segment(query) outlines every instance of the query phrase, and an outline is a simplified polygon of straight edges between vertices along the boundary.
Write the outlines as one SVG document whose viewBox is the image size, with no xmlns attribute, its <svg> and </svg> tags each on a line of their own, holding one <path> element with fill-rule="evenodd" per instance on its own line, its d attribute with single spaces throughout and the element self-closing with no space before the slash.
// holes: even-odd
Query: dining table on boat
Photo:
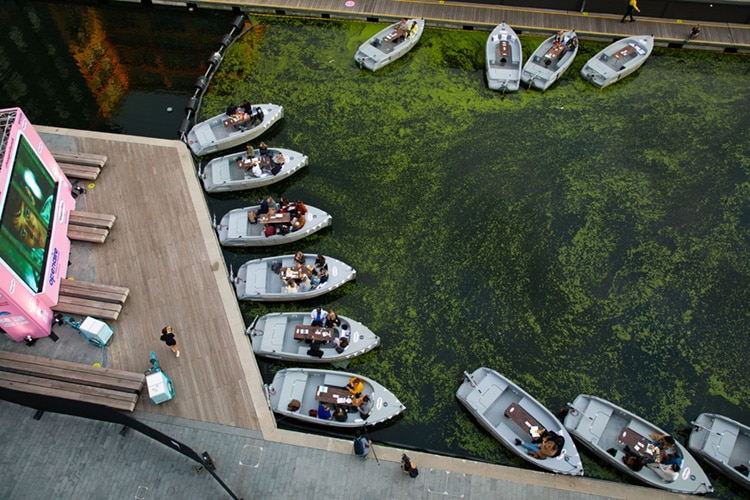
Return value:
<svg viewBox="0 0 750 500">
<path fill-rule="evenodd" d="M 262 224 L 276 224 L 289 223 L 291 220 L 291 214 L 288 212 L 278 212 L 274 214 L 262 214 L 258 216 L 258 221 Z"/>
<path fill-rule="evenodd" d="M 551 60 L 555 60 L 561 56 L 565 49 L 565 45 L 560 43 L 561 44 L 555 44 L 545 53 L 544 58 Z"/>
<path fill-rule="evenodd" d="M 317 389 L 315 397 L 317 401 L 339 405 L 350 405 L 352 402 L 352 394 L 344 387 L 340 387 L 324 385 L 320 385 Z"/>
<path fill-rule="evenodd" d="M 279 272 L 281 279 L 292 279 L 294 280 L 301 279 L 304 275 L 308 277 L 312 276 L 312 272 L 307 266 L 302 266 L 298 268 L 286 267 L 282 267 Z"/>
<path fill-rule="evenodd" d="M 296 325 L 294 332 L 294 339 L 299 340 L 308 340 L 322 342 L 329 342 L 333 340 L 334 336 L 334 329 L 330 328 L 307 325 Z"/>
<path fill-rule="evenodd" d="M 638 433 L 627 427 L 623 427 L 618 437 L 619 441 L 629 448 L 631 450 L 649 462 L 659 462 L 661 457 L 659 448 L 653 445 L 649 440 Z"/>
<path fill-rule="evenodd" d="M 222 122 L 225 127 L 242 125 L 243 124 L 249 122 L 252 118 L 251 114 L 247 113 L 242 114 L 238 113 L 230 116 Z"/>
</svg>

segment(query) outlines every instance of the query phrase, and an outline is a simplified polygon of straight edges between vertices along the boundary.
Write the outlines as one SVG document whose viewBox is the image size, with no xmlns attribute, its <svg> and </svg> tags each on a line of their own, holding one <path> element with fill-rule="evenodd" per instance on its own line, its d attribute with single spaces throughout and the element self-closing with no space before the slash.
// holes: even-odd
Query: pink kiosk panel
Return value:
<svg viewBox="0 0 750 500">
<path fill-rule="evenodd" d="M 61 280 L 65 278 L 69 258 L 70 244 L 67 234 L 70 211 L 76 207 L 71 184 L 41 139 L 20 108 L 0 109 L 0 132 L 2 136 L 2 162 L 0 166 L 0 329 L 16 341 L 21 341 L 28 337 L 39 338 L 50 334 L 53 314 L 51 307 L 57 304 Z"/>
</svg>

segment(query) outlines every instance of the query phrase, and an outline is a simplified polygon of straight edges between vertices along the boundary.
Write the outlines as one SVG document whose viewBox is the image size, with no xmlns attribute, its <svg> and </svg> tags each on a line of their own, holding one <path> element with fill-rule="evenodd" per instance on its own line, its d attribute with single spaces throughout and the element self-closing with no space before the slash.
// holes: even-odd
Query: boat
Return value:
<svg viewBox="0 0 750 500">
<path fill-rule="evenodd" d="M 645 458 L 654 457 L 650 434 L 668 434 L 655 425 L 608 401 L 591 395 L 581 394 L 571 403 L 563 422 L 570 434 L 599 457 L 622 472 L 651 486 L 683 494 L 705 494 L 713 491 L 713 487 L 709 479 L 693 456 L 676 439 L 674 443 L 684 459 L 676 479 L 668 483 L 647 465 L 636 471 L 627 466 L 624 460 L 627 456 L 625 447 Z"/>
<path fill-rule="evenodd" d="M 702 413 L 692 422 L 693 428 L 688 440 L 688 447 L 697 455 L 705 460 L 720 472 L 745 488 L 750 490 L 750 478 L 748 474 L 750 466 L 750 427 L 721 415 L 710 413 Z"/>
<path fill-rule="evenodd" d="M 530 87 L 543 91 L 549 88 L 572 64 L 578 52 L 578 39 L 574 31 L 562 32 L 562 40 L 559 40 L 557 34 L 548 38 L 540 44 L 523 67 L 521 74 L 521 80 Z"/>
<path fill-rule="evenodd" d="M 513 382 L 490 368 L 480 367 L 470 374 L 466 371 L 456 395 L 457 398 L 492 436 L 515 454 L 532 464 L 544 470 L 561 474 L 583 476 L 583 465 L 575 444 L 559 420 L 545 407 Z M 515 442 L 519 440 L 529 442 L 546 430 L 553 432 L 564 439 L 559 455 L 545 459 L 541 459 L 530 456 L 525 448 Z"/>
<path fill-rule="evenodd" d="M 310 363 L 334 363 L 350 359 L 370 351 L 379 345 L 381 339 L 366 326 L 348 317 L 339 316 L 342 325 L 329 329 L 321 329 L 311 326 L 312 321 L 311 312 L 284 312 L 268 314 L 255 319 L 245 332 L 251 340 L 254 352 L 258 355 L 269 358 Z M 319 357 L 308 354 L 311 344 L 305 342 L 307 336 L 312 334 L 314 330 L 323 330 L 322 334 L 330 337 L 319 346 L 322 353 Z M 348 344 L 340 353 L 336 350 L 333 339 L 348 338 Z"/>
<path fill-rule="evenodd" d="M 191 128 L 186 137 L 187 143 L 193 153 L 197 156 L 201 156 L 234 147 L 245 143 L 261 135 L 284 116 L 283 106 L 267 103 L 269 104 L 251 104 L 252 109 L 261 108 L 263 112 L 263 117 L 260 123 L 251 120 L 249 115 L 234 114 L 229 116 L 225 112 L 198 123 Z"/>
<path fill-rule="evenodd" d="M 518 37 L 512 28 L 503 22 L 494 28 L 486 41 L 486 72 L 488 88 L 492 90 L 515 91 L 519 89 L 522 59 L 522 46 Z"/>
<path fill-rule="evenodd" d="M 286 292 L 282 278 L 281 273 L 294 268 L 294 255 L 285 255 L 251 260 L 242 264 L 235 276 L 232 271 L 231 278 L 234 285 L 238 300 L 269 302 L 294 301 L 318 297 L 335 289 L 356 278 L 356 271 L 348 265 L 336 259 L 325 256 L 329 277 L 327 281 L 308 290 L 292 293 Z M 313 262 L 317 256 L 313 254 L 305 254 L 306 261 Z"/>
<path fill-rule="evenodd" d="M 202 168 L 198 174 L 203 184 L 205 191 L 211 193 L 251 189 L 266 186 L 280 181 L 290 176 L 308 164 L 308 157 L 298 152 L 281 148 L 269 148 L 267 158 L 272 159 L 276 158 L 278 153 L 282 153 L 285 159 L 281 169 L 275 175 L 268 169 L 263 169 L 261 177 L 255 177 L 252 173 L 250 168 L 244 168 L 240 163 L 246 164 L 257 158 L 260 162 L 261 156 L 258 149 L 252 150 L 254 156 L 248 157 L 249 151 L 240 152 L 212 159 Z"/>
<path fill-rule="evenodd" d="M 355 55 L 355 60 L 359 66 L 374 71 L 380 69 L 403 56 L 415 46 L 421 37 L 424 30 L 424 19 L 419 18 L 407 19 L 408 27 L 402 38 L 398 29 L 401 21 L 390 25 L 369 39 L 359 47 Z"/>
<path fill-rule="evenodd" d="M 603 88 L 614 83 L 631 74 L 643 65 L 652 52 L 654 44 L 654 36 L 633 36 L 616 41 L 598 53 L 587 62 L 581 71 L 582 77 L 599 88 Z"/>
<path fill-rule="evenodd" d="M 255 205 L 231 210 L 224 215 L 218 225 L 214 220 L 214 225 L 218 234 L 220 245 L 227 247 L 261 247 L 285 244 L 300 240 L 332 224 L 332 218 L 330 214 L 313 206 L 307 205 L 308 211 L 305 215 L 306 221 L 302 228 L 285 234 L 281 232 L 268 236 L 264 234 L 265 226 L 269 224 L 276 225 L 288 224 L 291 218 L 289 213 L 279 212 L 269 217 L 265 223 L 263 218 L 255 223 L 251 223 L 248 217 L 250 212 L 256 212 L 261 206 Z"/>
<path fill-rule="evenodd" d="M 375 425 L 391 419 L 405 410 L 404 406 L 393 394 L 380 384 L 367 377 L 348 372 L 309 368 L 290 368 L 277 371 L 272 382 L 266 389 L 269 405 L 274 412 L 283 416 L 315 424 L 346 428 L 358 428 Z M 346 386 L 352 377 L 359 377 L 364 383 L 362 394 L 368 394 L 374 405 L 368 419 L 362 419 L 360 413 L 356 411 L 347 413 L 347 421 L 328 420 L 320 419 L 315 415 L 310 415 L 312 409 L 317 412 L 320 402 L 329 403 L 332 409 L 334 405 L 351 406 L 351 394 L 347 391 Z"/>
</svg>

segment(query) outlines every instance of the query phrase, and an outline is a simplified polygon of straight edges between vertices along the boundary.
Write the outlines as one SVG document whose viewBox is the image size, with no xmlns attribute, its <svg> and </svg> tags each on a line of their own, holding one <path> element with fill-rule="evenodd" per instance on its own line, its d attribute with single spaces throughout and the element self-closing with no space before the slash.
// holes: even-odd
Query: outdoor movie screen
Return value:
<svg viewBox="0 0 750 500">
<path fill-rule="evenodd" d="M 9 184 L 0 220 L 0 256 L 18 277 L 35 293 L 42 292 L 46 258 L 50 239 L 57 185 L 24 135 L 19 133 L 19 141 L 12 167 Z"/>
</svg>

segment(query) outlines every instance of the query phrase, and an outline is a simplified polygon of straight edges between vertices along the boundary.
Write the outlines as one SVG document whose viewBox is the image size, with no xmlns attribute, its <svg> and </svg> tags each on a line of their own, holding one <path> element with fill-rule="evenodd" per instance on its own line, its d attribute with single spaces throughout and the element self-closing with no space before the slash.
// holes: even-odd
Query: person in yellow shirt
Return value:
<svg viewBox="0 0 750 500">
<path fill-rule="evenodd" d="M 349 379 L 349 382 L 346 387 L 351 394 L 356 397 L 360 395 L 364 388 L 364 384 L 361 378 L 355 376 Z"/>
<path fill-rule="evenodd" d="M 626 17 L 630 16 L 630 22 L 635 22 L 633 15 L 634 11 L 640 13 L 640 10 L 637 5 L 637 0 L 628 0 L 628 6 L 626 12 L 623 16 L 620 22 L 624 24 Z"/>
</svg>

